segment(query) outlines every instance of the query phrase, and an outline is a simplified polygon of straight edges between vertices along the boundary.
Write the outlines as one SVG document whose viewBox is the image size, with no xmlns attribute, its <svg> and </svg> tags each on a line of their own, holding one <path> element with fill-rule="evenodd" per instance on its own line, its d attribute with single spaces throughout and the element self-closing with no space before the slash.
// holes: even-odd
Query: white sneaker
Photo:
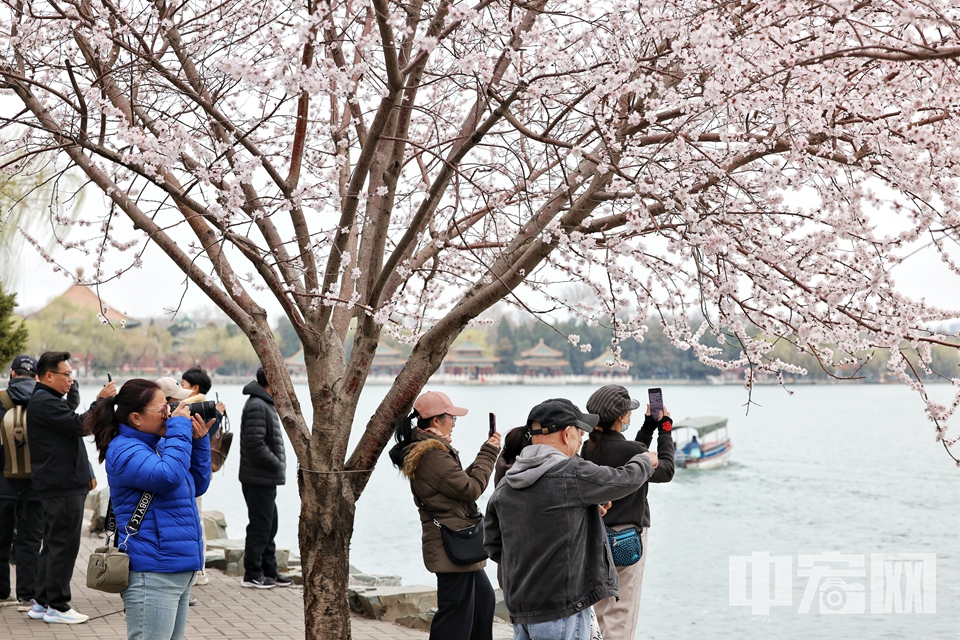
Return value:
<svg viewBox="0 0 960 640">
<path fill-rule="evenodd" d="M 28 610 L 27 614 L 30 619 L 34 619 L 36 620 L 43 619 L 45 615 L 47 608 L 33 601 L 31 608 Z"/>
<path fill-rule="evenodd" d="M 43 618 L 44 622 L 49 623 L 78 624 L 86 622 L 89 618 L 89 616 L 82 614 L 71 608 L 66 612 L 61 612 L 55 609 L 48 607 Z"/>
<path fill-rule="evenodd" d="M 205 572 L 200 571 L 196 573 L 193 583 L 193 585 L 200 586 L 209 585 L 209 579 Z"/>
</svg>

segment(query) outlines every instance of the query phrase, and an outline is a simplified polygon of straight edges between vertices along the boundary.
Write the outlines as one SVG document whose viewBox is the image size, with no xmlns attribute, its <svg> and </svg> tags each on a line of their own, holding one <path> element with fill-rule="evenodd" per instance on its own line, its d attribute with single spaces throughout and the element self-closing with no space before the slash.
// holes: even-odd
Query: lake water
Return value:
<svg viewBox="0 0 960 640">
<path fill-rule="evenodd" d="M 650 488 L 652 518 L 638 638 L 882 638 L 955 638 L 960 620 L 960 560 L 957 549 L 960 514 L 956 507 L 958 470 L 935 438 L 916 394 L 901 386 L 836 385 L 796 387 L 792 396 L 777 387 L 759 387 L 748 415 L 745 410 L 747 392 L 736 386 L 664 386 L 664 401 L 675 418 L 702 415 L 726 415 L 734 444 L 733 463 L 712 471 L 679 471 L 671 483 Z M 435 584 L 435 578 L 423 568 L 420 549 L 420 526 L 408 485 L 384 455 L 359 502 L 350 562 L 366 572 L 401 575 L 405 584 Z M 570 386 L 434 386 L 471 411 L 458 421 L 453 440 L 466 466 L 486 438 L 487 411 L 496 411 L 501 432 L 523 423 L 531 406 L 550 397 L 568 397 L 582 407 L 594 387 Z M 236 443 L 225 468 L 215 475 L 203 507 L 224 512 L 230 537 L 243 538 L 247 518 L 237 477 L 239 457 Z M 277 492 L 281 521 L 277 544 L 296 550 L 299 507 L 293 455 L 288 443 L 288 482 Z M 241 384 L 215 387 L 238 428 L 243 399 Z M 372 414 L 387 387 L 367 386 L 356 414 L 361 420 Z M 930 390 L 934 396 L 946 401 L 951 391 L 945 386 Z M 736 592 L 756 607 L 730 604 Z M 91 401 L 96 389 L 82 388 L 84 402 Z M 642 399 L 646 389 L 637 386 L 630 391 Z M 103 469 L 95 464 L 100 482 L 106 481 Z M 495 564 L 487 569 L 495 583 Z M 903 607 L 925 613 L 902 613 Z M 297 389 L 306 403 L 306 388 Z M 758 588 L 766 578 L 769 590 Z M 480 500 L 482 508 L 492 488 Z"/>
</svg>

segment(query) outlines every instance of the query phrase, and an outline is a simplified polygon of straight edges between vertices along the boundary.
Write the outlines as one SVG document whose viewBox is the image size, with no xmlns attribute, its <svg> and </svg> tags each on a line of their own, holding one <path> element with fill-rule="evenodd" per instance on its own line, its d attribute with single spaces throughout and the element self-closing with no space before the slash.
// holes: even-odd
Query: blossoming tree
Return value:
<svg viewBox="0 0 960 640">
<path fill-rule="evenodd" d="M 536 313 L 559 308 L 610 326 L 611 344 L 644 336 L 643 318 L 659 313 L 673 342 L 719 368 L 739 366 L 780 374 L 791 367 L 768 356 L 773 338 L 785 339 L 830 367 L 858 362 L 867 353 L 885 352 L 891 372 L 915 386 L 931 345 L 951 343 L 929 327 L 954 316 L 899 291 L 891 271 L 922 239 L 940 253 L 946 273 L 958 273 L 950 253 L 960 224 L 957 190 L 959 11 L 952 0 L 819 3 L 801 0 L 574 2 L 563 0 L 287 0 L 171 2 L 167 0 L 3 0 L 0 19 L 0 85 L 14 96 L 4 98 L 4 171 L 12 172 L 34 154 L 54 154 L 100 189 L 109 208 L 97 254 L 132 249 L 112 239 L 112 228 L 131 222 L 246 333 L 263 363 L 301 468 L 301 529 L 307 638 L 350 637 L 345 592 L 355 505 L 392 431 L 464 327 L 500 300 Z M 412 354 L 351 452 L 346 448 L 361 390 L 383 331 L 413 342 Z M 250 295 L 260 287 L 277 299 L 303 342 L 313 420 L 307 424 L 263 310 Z M 569 281 L 589 284 L 599 303 L 568 304 L 556 286 Z M 941 438 L 952 407 L 927 404 Z M 355 329 L 349 358 L 343 346 L 352 322 Z M 738 345 L 725 360 L 717 341 Z"/>
</svg>

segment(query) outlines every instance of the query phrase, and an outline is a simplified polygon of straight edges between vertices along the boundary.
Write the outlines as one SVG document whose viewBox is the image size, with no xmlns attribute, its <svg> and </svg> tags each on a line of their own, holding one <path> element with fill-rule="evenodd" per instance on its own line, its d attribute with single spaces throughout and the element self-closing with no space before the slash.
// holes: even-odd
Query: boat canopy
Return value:
<svg viewBox="0 0 960 640">
<path fill-rule="evenodd" d="M 726 428 L 727 424 L 727 419 L 723 417 L 709 416 L 686 418 L 674 424 L 673 429 L 686 428 L 695 430 L 701 438 L 715 431 Z"/>
</svg>

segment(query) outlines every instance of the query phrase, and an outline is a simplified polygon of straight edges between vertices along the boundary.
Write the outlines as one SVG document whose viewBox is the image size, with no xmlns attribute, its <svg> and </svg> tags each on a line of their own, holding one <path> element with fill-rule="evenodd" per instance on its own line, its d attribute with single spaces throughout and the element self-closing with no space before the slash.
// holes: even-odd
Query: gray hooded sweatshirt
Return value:
<svg viewBox="0 0 960 640">
<path fill-rule="evenodd" d="M 618 595 L 617 576 L 598 505 L 627 496 L 637 490 L 653 473 L 652 463 L 642 454 L 633 457 L 621 468 L 599 466 L 576 456 L 569 458 L 553 446 L 529 445 L 520 454 L 488 502 L 485 522 L 484 545 L 491 559 L 499 563 L 502 570 L 505 603 L 515 624 L 535 624 L 569 617 L 605 598 Z"/>
</svg>

